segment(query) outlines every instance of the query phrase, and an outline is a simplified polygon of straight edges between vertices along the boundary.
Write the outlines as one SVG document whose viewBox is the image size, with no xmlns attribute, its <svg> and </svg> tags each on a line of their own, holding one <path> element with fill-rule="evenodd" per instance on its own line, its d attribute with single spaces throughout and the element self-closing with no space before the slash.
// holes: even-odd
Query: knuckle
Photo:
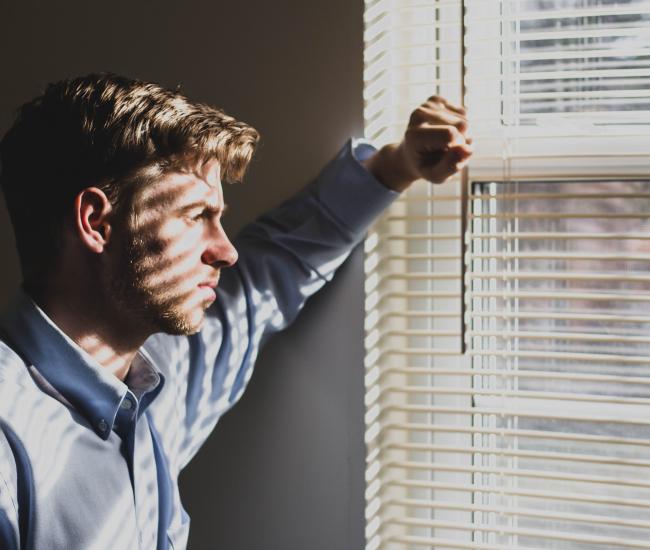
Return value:
<svg viewBox="0 0 650 550">
<path fill-rule="evenodd" d="M 447 140 L 448 141 L 452 141 L 456 138 L 457 134 L 457 131 L 455 127 L 451 126 L 446 126 L 444 129 L 445 134 L 444 134 Z"/>
<path fill-rule="evenodd" d="M 427 116 L 427 112 L 424 107 L 420 106 L 413 111 L 410 117 L 410 124 L 417 124 L 425 120 Z"/>
</svg>

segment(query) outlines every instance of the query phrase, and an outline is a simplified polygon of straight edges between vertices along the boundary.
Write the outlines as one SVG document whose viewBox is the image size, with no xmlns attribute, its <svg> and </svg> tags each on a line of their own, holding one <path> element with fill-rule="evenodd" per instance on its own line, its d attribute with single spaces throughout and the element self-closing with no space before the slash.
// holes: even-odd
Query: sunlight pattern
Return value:
<svg viewBox="0 0 650 550">
<path fill-rule="evenodd" d="M 187 544 L 189 521 L 180 501 L 178 479 L 181 469 L 191 460 L 223 414 L 239 400 L 250 378 L 258 350 L 267 337 L 292 322 L 309 296 L 325 284 L 363 236 L 368 225 L 390 204 L 396 194 L 379 184 L 360 164 L 374 149 L 363 143 L 349 143 L 304 191 L 244 230 L 236 242 L 241 258 L 236 267 L 223 271 L 216 302 L 209 308 L 201 331 L 189 337 L 157 334 L 146 341 L 123 384 L 65 336 L 22 291 L 2 320 L 5 344 L 0 345 L 0 548 L 10 550 L 21 548 L 73 549 L 182 550 Z M 147 275 L 165 285 L 170 273 L 165 265 Z M 182 279 L 182 261 L 172 275 Z M 178 250 L 179 259 L 192 251 Z"/>
</svg>

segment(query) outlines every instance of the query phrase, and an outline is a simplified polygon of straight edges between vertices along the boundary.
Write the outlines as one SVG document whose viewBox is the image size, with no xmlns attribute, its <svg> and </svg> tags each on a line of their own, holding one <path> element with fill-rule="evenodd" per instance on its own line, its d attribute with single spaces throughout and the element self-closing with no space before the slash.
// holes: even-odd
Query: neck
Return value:
<svg viewBox="0 0 650 550">
<path fill-rule="evenodd" d="M 62 292 L 50 293 L 37 291 L 27 288 L 29 294 L 39 306 L 62 331 L 100 364 L 119 379 L 124 380 L 137 351 L 149 335 L 144 333 L 136 327 L 122 319 L 116 320 L 110 309 L 104 306 L 103 301 L 98 295 L 89 296 L 77 288 L 75 292 Z"/>
</svg>

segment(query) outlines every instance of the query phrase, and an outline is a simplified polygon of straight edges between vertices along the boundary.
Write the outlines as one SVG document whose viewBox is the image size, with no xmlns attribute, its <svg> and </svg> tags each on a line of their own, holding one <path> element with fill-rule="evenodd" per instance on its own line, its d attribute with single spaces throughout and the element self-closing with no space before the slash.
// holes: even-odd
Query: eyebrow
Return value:
<svg viewBox="0 0 650 550">
<path fill-rule="evenodd" d="M 217 206 L 202 200 L 203 201 L 196 201 L 192 203 L 179 207 L 178 211 L 182 213 L 192 210 L 196 209 L 201 208 L 208 210 L 215 213 L 219 213 L 224 214 L 228 209 L 228 205 L 225 204 Z"/>
</svg>

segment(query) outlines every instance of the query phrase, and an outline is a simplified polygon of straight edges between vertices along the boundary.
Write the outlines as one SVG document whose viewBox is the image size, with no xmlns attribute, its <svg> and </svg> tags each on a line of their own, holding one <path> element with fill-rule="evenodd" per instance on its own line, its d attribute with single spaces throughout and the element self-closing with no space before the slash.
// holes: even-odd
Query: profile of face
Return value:
<svg viewBox="0 0 650 550">
<path fill-rule="evenodd" d="M 133 197 L 132 211 L 116 250 L 112 269 L 107 271 L 112 280 L 106 282 L 115 304 L 153 331 L 174 334 L 191 334 L 199 330 L 205 317 L 205 310 L 214 302 L 221 269 L 232 266 L 237 260 L 237 253 L 222 227 L 221 218 L 225 208 L 219 162 L 211 160 L 190 169 L 169 173 L 147 185 Z"/>
</svg>

